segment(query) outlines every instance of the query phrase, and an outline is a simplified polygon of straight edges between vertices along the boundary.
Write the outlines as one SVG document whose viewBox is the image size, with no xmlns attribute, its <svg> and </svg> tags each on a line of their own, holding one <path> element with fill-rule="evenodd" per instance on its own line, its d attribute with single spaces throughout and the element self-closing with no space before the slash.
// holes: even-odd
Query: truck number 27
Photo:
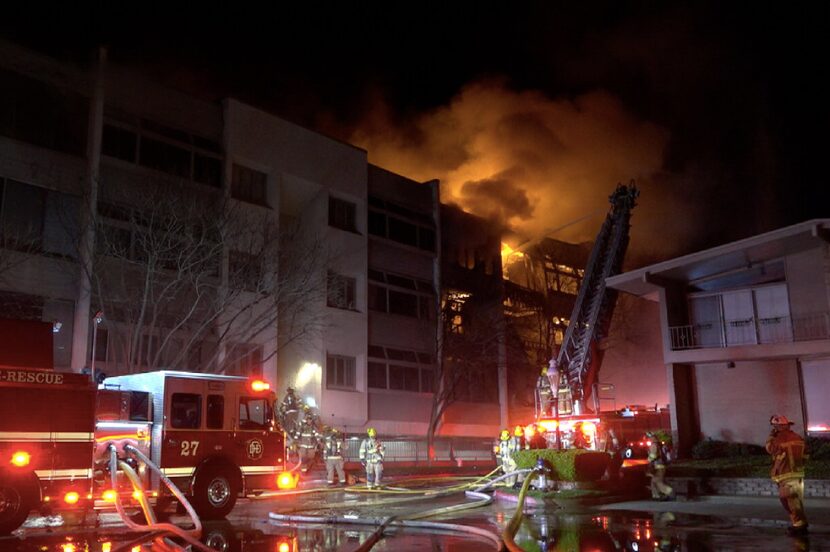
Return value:
<svg viewBox="0 0 830 552">
<path fill-rule="evenodd" d="M 199 441 L 181 441 L 181 456 L 195 456 L 199 445 Z"/>
</svg>

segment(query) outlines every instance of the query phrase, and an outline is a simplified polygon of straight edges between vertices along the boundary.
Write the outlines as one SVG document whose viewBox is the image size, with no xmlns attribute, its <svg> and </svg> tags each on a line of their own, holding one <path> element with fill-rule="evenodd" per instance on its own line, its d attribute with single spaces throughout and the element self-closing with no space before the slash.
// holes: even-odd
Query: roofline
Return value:
<svg viewBox="0 0 830 552">
<path fill-rule="evenodd" d="M 649 282 L 649 277 L 680 267 L 708 260 L 786 238 L 809 232 L 813 236 L 818 237 L 822 234 L 822 230 L 830 230 L 830 219 L 813 219 L 711 248 L 664 261 L 610 277 L 605 282 L 610 287 L 631 293 L 626 288 L 626 284 L 641 282 L 650 286 L 649 293 L 663 287 Z"/>
</svg>

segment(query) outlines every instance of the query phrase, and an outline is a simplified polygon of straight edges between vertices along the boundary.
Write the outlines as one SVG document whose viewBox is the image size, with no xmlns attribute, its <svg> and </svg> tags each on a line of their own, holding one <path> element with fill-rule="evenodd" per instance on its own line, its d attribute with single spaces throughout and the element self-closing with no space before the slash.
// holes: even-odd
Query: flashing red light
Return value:
<svg viewBox="0 0 830 552">
<path fill-rule="evenodd" d="M 18 451 L 13 454 L 11 458 L 11 462 L 14 466 L 19 467 L 24 467 L 28 465 L 31 460 L 31 456 L 28 452 L 22 451 Z"/>
<path fill-rule="evenodd" d="M 648 440 L 650 441 L 646 441 L 646 445 L 650 447 L 652 445 L 652 441 Z"/>
<path fill-rule="evenodd" d="M 588 421 L 589 422 L 584 422 L 582 426 L 583 433 L 587 434 L 588 433 L 595 433 L 596 431 L 596 424 L 592 422 Z"/>
<path fill-rule="evenodd" d="M 547 431 L 555 431 L 558 426 L 557 420 L 542 420 L 537 424 Z"/>
<path fill-rule="evenodd" d="M 104 501 L 111 502 L 115 502 L 116 498 L 116 493 L 114 490 L 110 489 L 105 491 L 102 494 L 102 498 Z"/>
<path fill-rule="evenodd" d="M 278 552 L 291 552 L 291 545 L 287 542 L 284 541 L 279 543 L 278 548 Z"/>
<path fill-rule="evenodd" d="M 277 477 L 277 485 L 279 489 L 292 489 L 296 487 L 298 482 L 298 478 L 290 472 L 281 472 Z"/>
<path fill-rule="evenodd" d="M 78 503 L 80 499 L 80 495 L 77 492 L 71 491 L 66 493 L 64 497 L 64 501 L 66 504 L 73 505 Z"/>
<path fill-rule="evenodd" d="M 536 431 L 535 425 L 531 424 L 525 427 L 525 435 L 529 437 L 534 435 Z"/>
<path fill-rule="evenodd" d="M 250 385 L 251 390 L 255 392 L 259 392 L 266 391 L 270 389 L 270 384 L 262 380 L 253 380 Z"/>
</svg>

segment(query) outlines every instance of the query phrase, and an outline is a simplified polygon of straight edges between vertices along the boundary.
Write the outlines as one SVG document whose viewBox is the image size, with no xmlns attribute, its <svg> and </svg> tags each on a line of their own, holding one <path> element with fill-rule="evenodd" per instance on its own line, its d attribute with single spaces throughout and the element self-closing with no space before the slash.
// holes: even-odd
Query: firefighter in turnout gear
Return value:
<svg viewBox="0 0 830 552">
<path fill-rule="evenodd" d="M 371 427 L 367 429 L 367 437 L 361 442 L 359 450 L 359 458 L 366 471 L 367 479 L 367 487 L 370 489 L 374 487 L 380 487 L 383 468 L 383 460 L 385 452 L 385 448 L 376 438 L 376 430 Z"/>
<path fill-rule="evenodd" d="M 808 526 L 803 503 L 804 487 L 805 443 L 803 438 L 791 430 L 792 422 L 782 415 L 773 415 L 769 421 L 772 427 L 770 435 L 766 442 L 765 448 L 772 457 L 773 465 L 770 474 L 772 480 L 778 485 L 780 501 L 789 515 L 791 523 L 787 533 L 794 536 L 806 534 Z"/>
<path fill-rule="evenodd" d="M 500 439 L 498 447 L 498 456 L 500 460 L 502 471 L 506 474 L 510 473 L 516 470 L 516 463 L 513 457 L 513 453 L 516 452 L 517 440 L 511 437 L 509 430 L 503 429 L 500 434 Z M 517 477 L 513 476 L 504 480 L 507 485 L 514 485 Z"/>
<path fill-rule="evenodd" d="M 323 445 L 323 457 L 325 461 L 327 477 L 327 483 L 334 486 L 334 475 L 336 470 L 340 485 L 345 485 L 346 479 L 344 469 L 344 460 L 343 455 L 344 443 L 342 435 L 336 428 L 329 428 L 324 432 Z"/>
<path fill-rule="evenodd" d="M 664 453 L 665 451 L 656 435 L 651 432 L 647 432 L 646 436 L 649 441 L 648 450 L 648 476 L 652 478 L 650 486 L 653 499 L 662 501 L 674 499 L 674 492 L 672 488 L 665 483 L 665 477 L 667 466 L 667 460 Z"/>
<path fill-rule="evenodd" d="M 553 398 L 553 392 L 548 374 L 548 367 L 543 367 L 537 381 L 536 390 L 539 412 L 539 417 L 552 416 Z"/>
<path fill-rule="evenodd" d="M 315 419 L 310 413 L 310 407 L 306 405 L 303 408 L 304 416 L 299 428 L 299 456 L 302 466 L 301 470 L 306 473 L 312 466 L 316 458 L 319 442 L 320 434 L 315 423 Z"/>
</svg>

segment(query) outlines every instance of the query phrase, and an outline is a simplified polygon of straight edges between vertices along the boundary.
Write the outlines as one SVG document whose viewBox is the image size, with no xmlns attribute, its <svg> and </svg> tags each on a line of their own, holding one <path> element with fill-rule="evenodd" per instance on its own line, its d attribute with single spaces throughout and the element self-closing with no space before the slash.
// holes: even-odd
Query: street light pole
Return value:
<svg viewBox="0 0 830 552">
<path fill-rule="evenodd" d="M 95 364 L 97 348 L 97 336 L 98 328 L 100 324 L 103 320 L 103 311 L 99 310 L 95 313 L 94 322 L 93 334 L 92 347 L 92 351 L 90 367 L 91 378 L 94 384 L 96 383 Z"/>
</svg>

